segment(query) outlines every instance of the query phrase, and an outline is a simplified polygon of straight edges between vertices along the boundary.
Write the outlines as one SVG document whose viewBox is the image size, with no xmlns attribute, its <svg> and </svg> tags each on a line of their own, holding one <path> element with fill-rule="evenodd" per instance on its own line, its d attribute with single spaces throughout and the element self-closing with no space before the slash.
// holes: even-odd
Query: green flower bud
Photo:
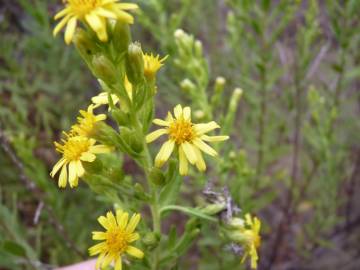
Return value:
<svg viewBox="0 0 360 270">
<path fill-rule="evenodd" d="M 160 239 L 159 240 L 159 235 L 153 232 L 149 232 L 145 234 L 145 235 L 142 239 L 142 241 L 146 247 L 150 250 L 152 250 L 157 247 Z"/>
<path fill-rule="evenodd" d="M 163 173 L 160 168 L 153 167 L 150 172 L 149 179 L 150 177 L 151 182 L 155 184 L 156 185 L 161 186 L 165 183 L 166 179 Z"/>
<path fill-rule="evenodd" d="M 244 220 L 240 218 L 236 217 L 232 218 L 226 225 L 229 229 L 233 229 L 235 230 L 244 228 Z"/>
<path fill-rule="evenodd" d="M 217 77 L 215 83 L 214 88 L 214 92 L 211 98 L 211 103 L 212 107 L 217 107 L 221 102 L 222 98 L 222 94 L 224 90 L 224 87 L 226 82 L 225 78 L 221 77 Z"/>
<path fill-rule="evenodd" d="M 247 244 L 252 240 L 250 235 L 243 232 L 244 231 L 238 230 L 227 230 L 226 232 L 225 230 L 226 237 L 230 240 L 236 243 L 241 244 Z"/>
<path fill-rule="evenodd" d="M 97 55 L 93 57 L 92 62 L 93 72 L 96 77 L 102 80 L 107 84 L 112 84 L 116 82 L 116 70 L 114 66 L 111 61 L 106 58 L 105 56 L 101 55 Z"/>
<path fill-rule="evenodd" d="M 180 84 L 181 89 L 185 92 L 190 93 L 188 92 L 193 92 L 196 88 L 196 87 L 193 82 L 189 79 L 184 79 Z"/>
<path fill-rule="evenodd" d="M 82 29 L 78 28 L 74 36 L 73 43 L 74 41 L 75 46 L 79 53 L 85 61 L 89 64 L 91 61 L 92 56 L 96 54 L 98 52 L 98 48 L 95 46 L 95 42 L 94 41 L 88 33 Z"/>
<path fill-rule="evenodd" d="M 194 46 L 195 44 L 194 48 L 195 46 L 195 55 L 198 57 L 202 57 L 203 51 L 203 47 L 202 43 L 198 40 L 196 40 Z"/>
<path fill-rule="evenodd" d="M 124 52 L 128 49 L 129 43 L 131 42 L 131 38 L 129 25 L 118 20 L 115 25 L 113 29 L 113 37 L 112 41 L 115 51 L 120 54 Z"/>
<path fill-rule="evenodd" d="M 137 153 L 141 153 L 143 151 L 144 145 L 144 140 L 143 136 L 142 136 L 136 132 L 134 132 L 130 138 L 130 145 L 133 150 Z"/>
<path fill-rule="evenodd" d="M 196 110 L 194 113 L 194 115 L 197 120 L 201 120 L 202 119 L 206 116 L 204 111 L 202 110 Z"/>
<path fill-rule="evenodd" d="M 130 121 L 129 116 L 129 115 L 121 110 L 116 108 L 112 110 L 112 115 L 115 120 L 119 126 L 128 126 Z"/>
<path fill-rule="evenodd" d="M 121 129 L 121 133 L 120 135 L 122 138 L 130 147 L 134 152 L 138 153 L 142 152 L 144 145 L 144 140 L 142 136 L 135 131 L 128 128 L 123 128 Z"/>
<path fill-rule="evenodd" d="M 133 84 L 137 84 L 143 81 L 144 75 L 144 65 L 143 54 L 140 43 L 136 42 L 135 43 L 131 43 L 128 48 L 128 53 L 126 59 L 126 73 L 129 81 Z"/>
<path fill-rule="evenodd" d="M 205 214 L 209 215 L 213 215 L 217 214 L 223 210 L 226 209 L 226 203 L 224 202 L 220 202 L 218 203 L 210 204 L 206 206 L 202 209 L 200 210 Z"/>
<path fill-rule="evenodd" d="M 135 197 L 141 200 L 146 201 L 150 201 L 150 197 L 149 195 L 145 193 L 145 191 L 143 187 L 140 183 L 135 183 L 134 187 Z"/>
<path fill-rule="evenodd" d="M 98 158 L 91 162 L 82 162 L 82 164 L 85 170 L 86 174 L 97 174 L 101 172 L 103 168 L 103 166 L 102 161 Z"/>
<path fill-rule="evenodd" d="M 109 146 L 115 146 L 117 143 L 117 137 L 118 135 L 116 131 L 110 126 L 105 123 L 101 122 L 98 122 L 96 131 L 94 133 L 93 138 L 102 143 Z"/>
<path fill-rule="evenodd" d="M 215 83 L 215 92 L 221 92 L 219 93 L 223 92 L 226 81 L 227 80 L 223 77 L 217 77 Z"/>
</svg>

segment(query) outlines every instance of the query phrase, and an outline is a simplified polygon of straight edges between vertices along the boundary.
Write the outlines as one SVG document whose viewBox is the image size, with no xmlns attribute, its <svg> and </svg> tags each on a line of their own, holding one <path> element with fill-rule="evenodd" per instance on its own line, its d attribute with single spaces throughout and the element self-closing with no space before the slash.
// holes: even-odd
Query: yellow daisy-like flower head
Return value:
<svg viewBox="0 0 360 270">
<path fill-rule="evenodd" d="M 164 61 L 166 60 L 168 56 L 164 56 L 161 60 L 159 55 L 155 56 L 152 54 L 143 54 L 144 66 L 144 75 L 146 78 L 153 79 L 158 71 L 163 65 Z"/>
<path fill-rule="evenodd" d="M 134 20 L 133 17 L 125 10 L 133 10 L 138 8 L 137 4 L 127 3 L 118 3 L 118 0 L 65 0 L 65 8 L 55 15 L 55 20 L 62 18 L 53 31 L 54 37 L 66 24 L 65 38 L 65 42 L 70 45 L 77 25 L 78 20 L 82 21 L 88 24 L 97 35 L 100 40 L 104 42 L 108 41 L 108 37 L 106 29 L 107 19 L 121 20 L 126 23 L 132 24 Z"/>
<path fill-rule="evenodd" d="M 96 154 L 111 152 L 109 151 L 112 149 L 107 146 L 103 145 L 95 145 L 96 140 L 81 136 L 70 136 L 65 133 L 67 138 L 62 140 L 62 144 L 55 142 L 56 150 L 63 154 L 62 158 L 54 165 L 53 169 L 50 174 L 53 178 L 60 169 L 61 169 L 58 183 L 59 187 L 65 188 L 68 181 L 71 188 L 78 186 L 78 179 L 84 175 L 85 171 L 82 162 L 93 162 L 96 158 Z"/>
<path fill-rule="evenodd" d="M 256 217 L 252 218 L 250 214 L 246 214 L 245 217 L 245 226 L 241 231 L 242 236 L 244 240 L 243 239 L 242 243 L 244 246 L 244 254 L 242 260 L 243 263 L 247 257 L 248 256 L 252 257 L 251 258 L 251 268 L 256 269 L 257 267 L 257 262 L 259 258 L 258 255 L 257 250 L 260 246 L 261 242 L 260 232 L 261 224 L 260 220 Z"/>
<path fill-rule="evenodd" d="M 96 269 L 102 268 L 106 268 L 113 261 L 115 265 L 115 270 L 122 270 L 122 260 L 121 256 L 126 253 L 134 257 L 141 259 L 144 257 L 144 253 L 139 249 L 131 245 L 132 243 L 140 238 L 138 233 L 134 232 L 136 227 L 139 222 L 141 217 L 140 214 L 134 214 L 129 221 L 129 214 L 121 210 L 116 210 L 116 218 L 112 212 L 108 212 L 106 216 L 100 216 L 97 221 L 107 230 L 103 232 L 94 231 L 92 238 L 94 240 L 99 240 L 104 241 L 89 248 L 90 257 L 99 254 L 99 256 L 96 265 Z"/>
<path fill-rule="evenodd" d="M 91 99 L 95 106 L 96 107 L 100 106 L 101 105 L 105 105 L 109 104 L 109 95 L 110 95 L 114 105 L 118 104 L 119 102 L 121 106 L 124 103 L 123 100 L 119 99 L 117 95 L 113 94 L 110 94 L 107 92 L 101 92 L 101 93 Z M 126 75 L 125 74 L 124 82 L 124 86 L 127 94 L 130 100 L 132 100 L 132 94 L 133 88 L 132 90 L 132 85 L 129 81 Z"/>
<path fill-rule="evenodd" d="M 74 134 L 86 137 L 92 137 L 96 131 L 97 123 L 106 119 L 106 115 L 104 114 L 94 115 L 93 111 L 96 107 L 97 106 L 92 104 L 88 107 L 87 111 L 81 110 L 79 111 L 81 116 L 77 117 L 78 123 L 74 125 L 73 125 L 71 129 L 71 133 Z"/>
<path fill-rule="evenodd" d="M 95 104 L 95 106 L 105 105 L 109 104 L 109 93 L 105 92 L 102 92 L 96 96 L 92 97 L 91 101 Z M 110 94 L 114 105 L 115 105 L 119 102 L 119 98 L 114 94 Z"/>
<path fill-rule="evenodd" d="M 195 165 L 200 171 L 204 171 L 207 168 L 201 152 L 202 151 L 211 156 L 216 156 L 217 152 L 204 141 L 215 142 L 227 140 L 229 136 L 209 136 L 204 134 L 208 132 L 220 127 L 216 122 L 212 121 L 208 123 L 194 124 L 191 121 L 191 111 L 190 107 L 182 107 L 181 105 L 177 105 L 174 109 L 174 113 L 175 117 L 169 112 L 166 120 L 154 119 L 153 123 L 164 127 L 153 132 L 147 135 L 146 138 L 147 144 L 166 134 L 168 135 L 168 140 L 162 146 L 155 159 L 155 165 L 160 168 L 169 158 L 175 147 L 175 145 L 178 149 L 179 157 L 179 170 L 181 175 L 186 175 L 188 172 L 188 162 Z"/>
</svg>

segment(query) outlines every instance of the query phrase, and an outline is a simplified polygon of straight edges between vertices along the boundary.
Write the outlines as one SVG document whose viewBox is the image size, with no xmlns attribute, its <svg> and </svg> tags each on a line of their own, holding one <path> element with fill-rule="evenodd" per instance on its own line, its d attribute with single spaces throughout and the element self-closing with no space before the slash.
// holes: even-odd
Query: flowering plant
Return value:
<svg viewBox="0 0 360 270">
<path fill-rule="evenodd" d="M 82 58 L 99 83 L 100 93 L 92 98 L 87 110 L 81 110 L 77 121 L 63 137 L 61 143 L 55 142 L 56 149 L 62 156 L 51 171 L 51 176 L 58 179 L 59 188 L 65 188 L 69 182 L 71 188 L 76 188 L 81 180 L 87 183 L 94 192 L 105 196 L 111 201 L 114 212 L 110 210 L 105 216 L 99 216 L 98 221 L 106 231 L 93 231 L 93 240 L 102 241 L 89 248 L 90 256 L 99 255 L 96 268 L 105 268 L 112 264 L 115 270 L 122 269 L 123 265 L 132 269 L 168 269 L 175 266 L 180 256 L 190 249 L 202 232 L 202 227 L 213 226 L 226 244 L 235 251 L 235 257 L 240 252 L 239 264 L 250 256 L 251 268 L 257 267 L 260 238 L 260 220 L 247 214 L 243 215 L 236 206 L 231 203 L 231 197 L 224 187 L 214 187 L 217 173 L 227 168 L 221 165 L 221 152 L 232 147 L 228 142 L 230 132 L 242 90 L 238 88 L 233 92 L 227 113 L 216 116 L 220 121 L 214 122 L 216 106 L 221 102 L 225 79 L 220 77 L 216 81 L 213 95 L 209 99 L 206 85 L 201 82 L 201 78 L 208 76 L 202 56 L 202 44 L 180 29 L 174 33 L 180 56 L 173 62 L 192 71 L 195 77 L 199 77 L 198 86 L 189 79 L 185 79 L 181 86 L 189 95 L 195 108 L 194 116 L 189 106 L 179 104 L 165 116 L 156 106 L 157 86 L 157 74 L 168 58 L 142 52 L 140 43 L 131 41 L 130 25 L 135 19 L 126 11 L 137 11 L 138 5 L 120 2 L 116 0 L 66 0 L 64 9 L 55 15 L 55 19 L 62 19 L 54 30 L 54 36 L 66 25 L 65 40 L 67 44 L 73 43 Z M 202 199 L 197 205 L 187 206 L 181 202 L 185 176 L 203 188 Z M 167 214 L 177 211 L 189 216 L 180 235 L 176 233 L 182 228 L 166 230 L 162 224 L 171 224 Z M 120 162 L 123 156 L 130 157 L 142 170 L 143 174 L 125 177 Z M 149 144 L 162 136 L 167 136 L 166 140 L 160 148 L 149 149 Z M 211 180 L 205 185 L 204 180 L 206 170 L 212 173 Z M 216 164 L 206 160 L 203 152 L 215 160 Z M 162 127 L 152 132 L 152 123 Z M 219 135 L 208 135 L 216 129 L 220 129 Z M 154 117 L 155 114 L 163 115 L 164 119 Z M 154 158 L 152 150 L 159 150 Z M 129 219 L 129 212 L 135 212 L 133 216 Z M 188 164 L 196 166 L 196 171 Z M 225 192 L 216 192 L 221 188 Z M 150 214 L 145 210 L 150 209 Z"/>
</svg>

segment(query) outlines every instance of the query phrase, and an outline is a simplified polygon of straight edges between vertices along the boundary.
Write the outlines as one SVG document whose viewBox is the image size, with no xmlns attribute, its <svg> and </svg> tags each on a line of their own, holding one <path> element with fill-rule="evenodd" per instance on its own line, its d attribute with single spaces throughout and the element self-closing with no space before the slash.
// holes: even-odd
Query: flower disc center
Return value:
<svg viewBox="0 0 360 270">
<path fill-rule="evenodd" d="M 76 137 L 74 138 L 69 138 L 69 139 L 65 144 L 63 148 L 64 154 L 64 158 L 70 161 L 77 160 L 79 160 L 82 153 L 87 152 L 88 152 L 90 145 L 89 139 Z"/>
<path fill-rule="evenodd" d="M 109 232 L 108 235 L 106 242 L 109 248 L 109 250 L 111 250 L 114 252 L 124 252 L 128 245 L 126 234 L 125 232 L 118 229 L 117 230 Z"/>
<path fill-rule="evenodd" d="M 191 142 L 195 136 L 195 132 L 194 132 L 192 123 L 190 121 L 182 119 L 176 119 L 169 127 L 169 134 L 170 138 L 174 140 L 177 144 L 180 144 L 186 142 Z"/>
<path fill-rule="evenodd" d="M 68 2 L 72 9 L 76 15 L 81 16 L 83 16 L 89 13 L 96 8 L 101 4 L 101 1 L 97 0 L 68 0 Z"/>
</svg>

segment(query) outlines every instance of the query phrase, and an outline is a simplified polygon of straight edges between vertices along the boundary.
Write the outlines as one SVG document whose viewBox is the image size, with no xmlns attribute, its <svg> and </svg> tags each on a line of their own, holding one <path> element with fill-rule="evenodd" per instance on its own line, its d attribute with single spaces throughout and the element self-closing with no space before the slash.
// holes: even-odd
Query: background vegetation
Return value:
<svg viewBox="0 0 360 270">
<path fill-rule="evenodd" d="M 188 195 L 185 204 L 199 203 L 204 186 L 219 190 L 227 186 L 233 201 L 245 212 L 257 213 L 263 223 L 260 269 L 359 269 L 360 237 L 359 183 L 360 167 L 360 105 L 359 84 L 360 70 L 360 30 L 359 19 L 360 1 L 313 1 L 192 0 L 138 0 L 142 12 L 135 17 L 139 23 L 133 29 L 134 37 L 142 42 L 144 51 L 156 51 L 169 57 L 158 79 L 158 103 L 163 105 L 157 113 L 162 116 L 175 103 L 192 104 L 200 118 L 211 114 L 222 122 L 225 130 L 232 130 L 232 143 L 222 147 L 221 157 L 227 162 L 214 162 L 207 176 L 192 175 L 200 181 L 187 181 L 183 192 Z M 69 189 L 59 191 L 54 180 L 49 178 L 49 171 L 57 158 L 52 143 L 75 119 L 78 109 L 86 107 L 90 97 L 97 93 L 98 87 L 72 46 L 66 47 L 60 37 L 54 39 L 51 34 L 54 22 L 51 17 L 59 7 L 60 2 L 39 0 L 4 0 L 0 5 L 0 168 L 0 269 L 45 269 L 84 260 L 96 218 L 109 206 L 105 196 L 89 196 L 88 187 L 84 184 L 75 192 Z M 243 269 L 237 256 L 219 240 L 210 226 L 202 230 L 202 238 L 197 247 L 180 259 L 177 269 Z M 173 34 L 179 27 L 194 36 L 187 48 Z M 236 114 L 227 113 L 234 105 L 233 89 L 241 86 L 243 94 Z M 135 165 L 124 156 L 123 167 L 124 175 L 139 175 Z M 193 92 L 211 96 L 208 104 L 204 104 L 192 96 Z M 223 96 L 218 95 L 219 76 L 226 79 Z M 176 222 L 181 230 L 181 215 L 169 218 L 169 225 Z M 212 170 L 220 177 L 213 179 Z"/>
</svg>

